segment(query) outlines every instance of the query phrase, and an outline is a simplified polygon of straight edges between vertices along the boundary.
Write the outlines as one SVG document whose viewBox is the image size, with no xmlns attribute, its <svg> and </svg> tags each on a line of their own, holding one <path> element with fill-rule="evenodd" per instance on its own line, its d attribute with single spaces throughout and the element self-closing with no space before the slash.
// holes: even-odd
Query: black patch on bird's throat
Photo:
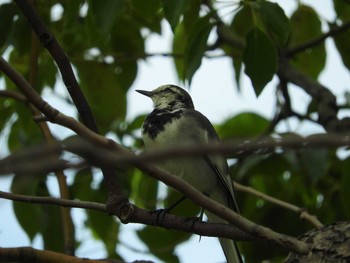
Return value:
<svg viewBox="0 0 350 263">
<path fill-rule="evenodd" d="M 143 127 L 143 133 L 148 135 L 151 139 L 155 139 L 160 132 L 164 131 L 165 127 L 165 125 L 172 122 L 173 120 L 178 119 L 183 115 L 183 111 L 182 110 L 178 110 L 173 112 L 171 112 L 164 110 L 154 109 L 147 117 L 144 122 Z"/>
</svg>

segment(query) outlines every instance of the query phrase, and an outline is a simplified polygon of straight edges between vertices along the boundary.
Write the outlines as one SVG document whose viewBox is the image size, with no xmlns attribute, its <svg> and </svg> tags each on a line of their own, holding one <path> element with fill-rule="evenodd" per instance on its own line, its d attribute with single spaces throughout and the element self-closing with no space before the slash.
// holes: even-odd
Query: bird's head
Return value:
<svg viewBox="0 0 350 263">
<path fill-rule="evenodd" d="M 151 98 L 156 109 L 170 110 L 168 111 L 184 108 L 190 109 L 194 109 L 194 105 L 190 96 L 185 90 L 177 86 L 173 85 L 163 85 L 152 91 L 136 90 L 138 92 L 142 94 Z"/>
</svg>

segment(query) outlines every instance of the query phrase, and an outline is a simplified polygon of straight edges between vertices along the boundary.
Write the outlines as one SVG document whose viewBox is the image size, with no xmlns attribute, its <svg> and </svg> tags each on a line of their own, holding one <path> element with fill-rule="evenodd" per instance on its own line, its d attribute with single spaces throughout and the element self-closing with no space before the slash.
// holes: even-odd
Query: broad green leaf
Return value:
<svg viewBox="0 0 350 263">
<path fill-rule="evenodd" d="M 333 38 L 337 49 L 345 66 L 350 70 L 350 31 L 348 30 L 347 30 L 340 33 L 334 35 Z M 333 29 L 337 26 L 333 24 L 329 26 Z"/>
<path fill-rule="evenodd" d="M 275 41 L 277 43 L 281 46 L 285 45 L 288 39 L 290 31 L 290 27 L 289 20 L 286 16 L 283 10 L 277 3 L 273 3 L 266 1 L 261 1 L 259 10 L 261 18 L 267 30 Z"/>
<path fill-rule="evenodd" d="M 183 236 L 188 234 L 180 231 L 170 231 L 166 229 L 160 228 L 156 228 L 152 226 L 147 226 L 141 230 L 137 231 L 137 235 L 143 242 L 143 243 L 147 245 L 151 253 L 160 259 L 165 262 L 171 262 L 173 263 L 180 262 L 174 251 L 176 246 L 184 241 Z"/>
<path fill-rule="evenodd" d="M 86 223 L 90 228 L 95 237 L 103 242 L 107 251 L 109 258 L 121 258 L 116 252 L 116 245 L 118 241 L 119 225 L 114 218 L 104 213 L 98 212 L 92 210 L 88 210 L 87 213 L 88 218 Z M 93 190 L 93 196 L 92 200 L 96 202 L 105 203 L 107 199 L 107 192 L 104 185 L 100 184 L 97 190 Z"/>
<path fill-rule="evenodd" d="M 299 154 L 301 159 L 304 170 L 308 176 L 311 180 L 311 181 L 315 183 L 319 181 L 321 177 L 323 177 L 327 172 L 329 168 L 330 163 L 329 162 L 329 151 L 326 149 L 310 149 L 306 148 L 301 150 L 300 150 Z"/>
<path fill-rule="evenodd" d="M 112 48 L 115 52 L 120 53 L 125 53 L 125 55 L 129 55 L 144 56 L 144 40 L 141 34 L 140 29 L 132 19 L 123 19 L 121 18 L 116 20 L 111 33 L 111 40 Z"/>
<path fill-rule="evenodd" d="M 217 127 L 218 134 L 221 139 L 226 139 L 238 137 L 239 138 L 249 138 L 258 136 L 265 132 L 269 125 L 269 121 L 263 117 L 255 113 L 245 112 L 247 113 L 241 113 L 225 121 L 221 125 Z"/>
<path fill-rule="evenodd" d="M 350 21 L 350 6 L 348 1 L 346 0 L 333 0 L 334 9 L 335 9 L 337 16 L 340 19 L 344 22 L 346 22 Z"/>
<path fill-rule="evenodd" d="M 123 10 L 126 1 L 124 0 L 106 0 L 102 1 L 96 0 L 90 0 L 89 3 L 89 11 L 90 13 L 93 17 L 97 26 L 97 27 L 102 34 L 107 38 L 110 33 L 114 23 L 116 19 L 121 13 Z"/>
<path fill-rule="evenodd" d="M 74 175 L 74 180 L 72 184 L 69 189 L 70 189 L 71 197 L 73 199 L 77 199 L 85 201 L 94 199 L 93 198 L 93 192 L 91 188 L 91 184 L 93 180 L 92 172 L 90 168 L 86 168 L 79 171 Z"/>
<path fill-rule="evenodd" d="M 298 9 L 294 12 L 290 20 L 291 22 L 291 35 L 289 43 L 290 48 L 296 47 L 301 45 L 308 41 L 310 41 L 322 35 L 321 22 L 317 14 L 310 6 L 300 5 Z M 315 47 L 308 48 L 298 53 L 293 57 L 292 62 L 295 67 L 301 71 L 316 79 L 320 73 L 324 68 L 326 60 L 326 53 L 324 41 Z"/>
<path fill-rule="evenodd" d="M 95 61 L 83 61 L 75 63 L 77 69 L 82 89 L 90 105 L 97 122 L 97 124 L 103 133 L 109 130 L 111 124 L 116 120 L 125 118 L 126 108 L 126 93 L 131 83 L 124 83 L 126 78 L 134 79 L 136 75 L 136 64 L 130 65 L 118 66 L 114 64 L 108 64 Z"/>
<path fill-rule="evenodd" d="M 202 58 L 207 48 L 207 44 L 209 35 L 214 25 L 210 21 L 211 15 L 209 14 L 200 18 L 195 22 L 190 34 L 189 40 L 185 50 L 185 76 L 189 83 L 191 82 L 193 76 L 201 64 Z"/>
<path fill-rule="evenodd" d="M 14 47 L 15 50 L 21 55 L 25 54 L 27 55 L 31 47 L 31 33 L 32 31 L 27 21 L 24 16 L 20 15 L 22 16 L 17 17 L 19 18 L 13 22 L 13 32 L 10 36 L 9 40 Z"/>
<path fill-rule="evenodd" d="M 231 23 L 230 28 L 233 34 L 245 44 L 246 35 L 249 31 L 254 25 L 253 13 L 250 5 L 244 5 L 235 15 Z M 240 80 L 242 64 L 243 63 L 242 58 L 242 50 L 229 46 L 225 45 L 224 50 L 228 55 L 232 56 L 235 73 L 235 78 L 238 89 L 240 89 Z"/>
<path fill-rule="evenodd" d="M 185 82 L 186 78 L 186 68 L 187 66 L 185 62 L 186 51 L 189 44 L 189 40 L 192 36 L 191 35 L 192 30 L 193 32 L 194 22 L 192 21 L 197 21 L 199 18 L 199 13 L 201 2 L 200 0 L 189 1 L 189 6 L 184 13 L 183 18 L 176 28 L 174 33 L 173 44 L 172 49 L 174 54 L 177 54 L 174 58 L 175 65 L 179 79 Z"/>
<path fill-rule="evenodd" d="M 10 151 L 13 152 L 25 148 L 29 146 L 37 145 L 43 142 L 43 138 L 39 129 L 38 124 L 34 122 L 32 114 L 28 110 L 27 106 L 20 102 L 12 101 L 13 104 L 19 117 L 14 123 L 11 128 L 11 129 L 8 141 L 8 146 Z"/>
<path fill-rule="evenodd" d="M 176 27 L 173 41 L 173 45 L 172 49 L 174 54 L 180 54 L 180 57 L 174 57 L 174 60 L 175 66 L 179 79 L 183 81 L 185 80 L 185 68 L 184 70 L 185 65 L 183 55 L 185 51 L 188 35 L 186 33 L 185 23 L 181 23 Z"/>
<path fill-rule="evenodd" d="M 157 207 L 157 202 L 158 190 L 159 182 L 149 176 L 144 174 L 138 170 L 135 170 L 134 175 L 132 181 L 132 190 L 131 197 L 133 201 L 134 199 L 135 204 L 141 207 L 151 210 L 155 210 Z"/>
<path fill-rule="evenodd" d="M 271 80 L 277 69 L 277 52 L 276 48 L 268 36 L 262 31 L 258 27 L 253 27 L 247 35 L 246 40 L 246 46 L 243 55 L 243 61 L 245 65 L 245 72 L 250 78 L 252 82 L 256 95 L 259 96 L 266 84 Z"/>
<path fill-rule="evenodd" d="M 136 21 L 140 26 L 149 28 L 152 32 L 161 33 L 161 27 L 160 23 L 162 18 L 160 14 L 161 8 L 161 0 L 146 0 L 148 1 L 140 0 L 130 0 L 129 2 L 131 9 L 131 13 L 132 19 Z"/>
<path fill-rule="evenodd" d="M 4 45 L 5 45 L 11 32 L 14 17 L 17 12 L 17 9 L 15 5 L 11 3 L 7 3 L 9 4 L 4 4 L 0 5 L 0 33 L 1 31 L 0 38 L 0 50 L 2 50 Z"/>
<path fill-rule="evenodd" d="M 181 16 L 184 12 L 185 9 L 189 6 L 190 2 L 191 1 L 185 0 L 162 0 L 165 18 L 167 19 L 173 31 L 174 32 Z"/>
<path fill-rule="evenodd" d="M 28 236 L 31 242 L 36 235 L 41 232 L 41 227 L 39 223 L 41 216 L 41 211 L 40 206 L 33 204 L 27 204 L 19 202 L 13 202 L 13 206 L 17 221 Z M 13 179 L 11 185 L 11 192 L 17 194 L 27 195 L 34 196 L 37 194 L 37 190 L 39 186 L 39 181 L 38 177 L 34 176 L 20 175 L 16 175 Z M 29 210 L 30 212 L 30 216 L 28 216 Z"/>
</svg>

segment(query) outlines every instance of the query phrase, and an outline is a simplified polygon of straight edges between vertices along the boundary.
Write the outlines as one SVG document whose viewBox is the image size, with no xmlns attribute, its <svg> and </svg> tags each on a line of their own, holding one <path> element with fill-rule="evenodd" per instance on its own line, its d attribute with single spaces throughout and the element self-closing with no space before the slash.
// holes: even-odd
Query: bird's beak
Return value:
<svg viewBox="0 0 350 263">
<path fill-rule="evenodd" d="M 152 97 L 153 93 L 152 91 L 140 90 L 136 90 L 136 92 L 137 92 L 148 97 Z"/>
</svg>

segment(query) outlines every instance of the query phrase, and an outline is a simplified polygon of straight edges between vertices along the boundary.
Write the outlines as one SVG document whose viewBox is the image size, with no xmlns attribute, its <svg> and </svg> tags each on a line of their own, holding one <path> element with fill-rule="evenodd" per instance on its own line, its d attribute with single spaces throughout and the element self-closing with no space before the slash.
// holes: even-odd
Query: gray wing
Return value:
<svg viewBox="0 0 350 263">
<path fill-rule="evenodd" d="M 229 170 L 226 159 L 221 155 L 208 155 L 204 157 L 206 162 L 209 166 L 214 172 L 218 179 L 221 184 L 223 191 L 224 189 L 227 194 L 228 192 L 227 199 L 228 197 L 227 204 L 229 207 L 239 213 L 239 210 L 236 201 L 233 187 L 233 183 L 229 173 Z M 186 118 L 191 119 L 199 125 L 202 129 L 202 135 L 197 133 L 192 135 L 194 140 L 198 140 L 198 143 L 214 143 L 219 141 L 219 138 L 214 128 L 208 119 L 204 115 L 197 111 L 193 110 L 184 111 Z"/>
</svg>

